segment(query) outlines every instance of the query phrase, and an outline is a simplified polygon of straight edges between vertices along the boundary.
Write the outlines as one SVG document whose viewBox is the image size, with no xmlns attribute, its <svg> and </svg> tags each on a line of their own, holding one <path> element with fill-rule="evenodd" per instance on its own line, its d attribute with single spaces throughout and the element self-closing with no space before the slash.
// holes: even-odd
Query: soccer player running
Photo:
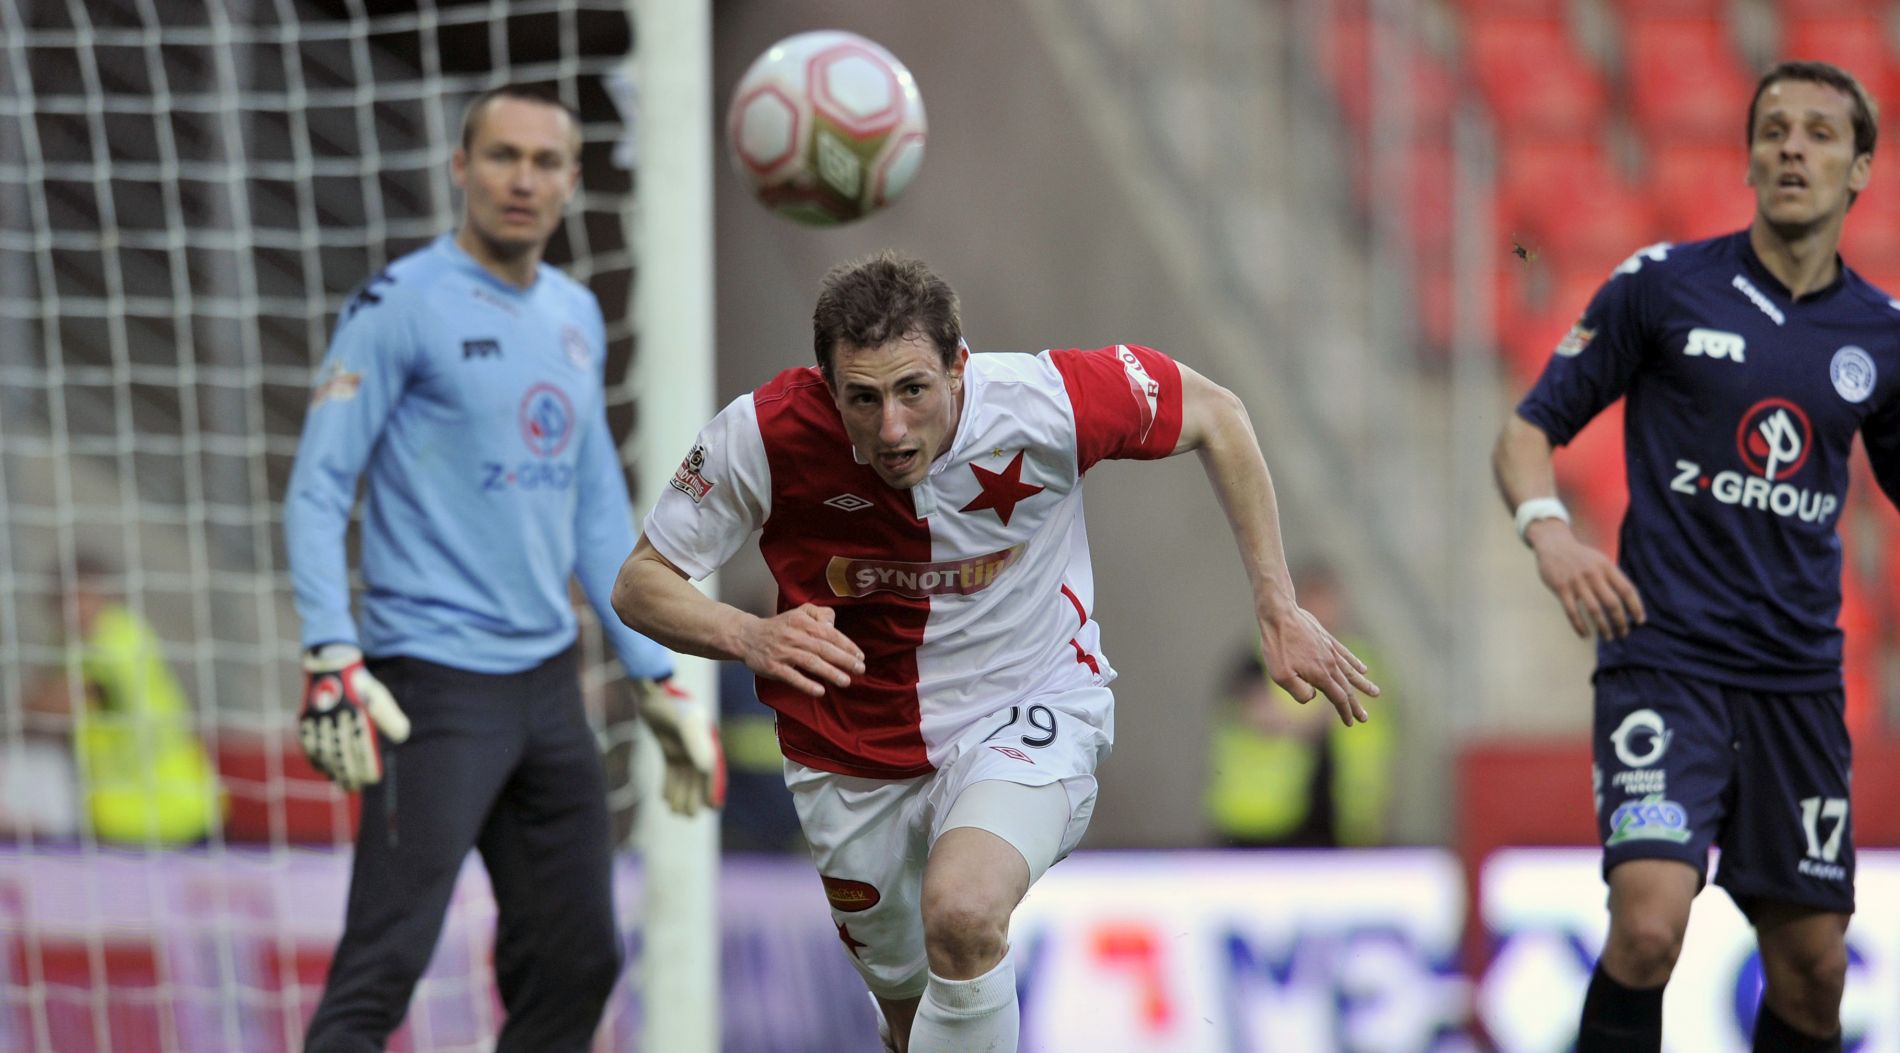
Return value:
<svg viewBox="0 0 1900 1053">
<path fill-rule="evenodd" d="M 1659 1050 L 1662 1000 L 1714 842 L 1723 848 L 1717 879 L 1757 929 L 1765 986 L 1752 1048 L 1781 1053 L 1842 1049 L 1839 1010 L 1847 964 L 1845 933 L 1854 904 L 1854 851 L 1849 810 L 1850 745 L 1843 718 L 1839 518 L 1848 486 L 1850 445 L 1858 431 L 1889 499 L 1900 499 L 1900 307 L 1844 265 L 1836 251 L 1853 198 L 1868 185 L 1877 126 L 1875 106 L 1851 75 L 1824 63 L 1784 62 L 1761 78 L 1747 116 L 1748 175 L 1758 206 L 1747 230 L 1690 245 L 1656 245 L 1637 252 L 1602 287 L 1500 434 L 1493 459 L 1498 482 L 1540 573 L 1579 634 L 1600 637 L 1595 685 L 1594 782 L 1610 909 L 1610 932 L 1584 1002 L 1578 1052 Z M 1565 443 L 1617 396 L 1627 396 L 1625 439 L 1630 506 L 1621 528 L 1618 562 L 1577 541 L 1554 491 L 1551 447 Z"/>
<path fill-rule="evenodd" d="M 711 800 L 716 766 L 709 733 L 660 682 L 672 673 L 672 656 L 607 615 L 620 551 L 634 544 L 628 494 L 604 412 L 605 328 L 592 292 L 540 260 L 579 181 L 579 120 L 553 98 L 512 86 L 481 95 L 468 107 L 451 174 L 465 196 L 462 225 L 369 279 L 343 312 L 314 391 L 286 500 L 286 535 L 309 678 L 299 730 L 310 761 L 347 791 L 364 789 L 345 927 L 304 1045 L 310 1053 L 378 1051 L 399 1023 L 435 945 L 463 859 L 479 849 L 499 908 L 495 969 L 507 1018 L 495 1048 L 502 1053 L 579 1053 L 587 1048 L 622 965 L 610 892 L 611 846 L 604 773 L 579 690 L 569 576 L 579 578 L 669 755 L 668 801 L 683 812 Z M 350 616 L 345 536 L 359 478 L 366 471 L 361 628 Z"/>
<path fill-rule="evenodd" d="M 962 339 L 955 293 L 920 261 L 888 253 L 837 267 L 826 277 L 813 315 L 817 366 L 789 370 L 729 404 L 702 432 L 656 507 L 615 585 L 614 604 L 628 624 L 678 651 L 742 661 L 758 675 L 761 699 L 776 710 L 788 781 L 843 943 L 881 1008 L 886 1047 L 917 1053 L 1015 1051 L 1020 1022 L 1008 942 L 1009 916 L 1029 887 L 1081 839 L 1096 800 L 1095 768 L 1112 746 L 1112 668 L 1101 649 L 1079 484 L 1099 460 L 1199 453 L 1239 544 L 1271 673 L 1300 702 L 1324 694 L 1348 725 L 1367 716 L 1354 691 L 1377 695 L 1358 660 L 1297 604 L 1283 554 L 1273 486 L 1243 406 L 1234 395 L 1160 353 L 1136 345 L 1027 354 L 971 354 Z M 708 599 L 691 585 L 727 561 L 754 530 L 779 591 L 776 615 L 760 617 Z"/>
</svg>

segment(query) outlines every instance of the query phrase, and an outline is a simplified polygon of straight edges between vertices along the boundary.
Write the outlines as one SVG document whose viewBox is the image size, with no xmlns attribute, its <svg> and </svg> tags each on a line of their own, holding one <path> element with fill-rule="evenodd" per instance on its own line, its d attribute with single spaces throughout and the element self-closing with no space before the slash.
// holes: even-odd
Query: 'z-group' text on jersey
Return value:
<svg viewBox="0 0 1900 1053">
<path fill-rule="evenodd" d="M 950 745 L 974 723 L 1038 692 L 1106 684 L 1115 674 L 1100 650 L 1080 484 L 1085 471 L 1104 458 L 1161 458 L 1172 452 L 1181 430 L 1181 375 L 1171 359 L 1146 347 L 1120 346 L 1090 351 L 970 355 L 964 373 L 964 404 L 951 448 L 934 461 L 926 478 L 909 491 L 893 489 L 857 459 L 827 385 L 817 368 L 792 369 L 726 407 L 703 432 L 644 525 L 656 550 L 697 580 L 730 559 L 753 530 L 778 587 L 780 611 L 811 602 L 834 609 L 837 628 L 864 652 L 867 672 L 817 698 L 761 677 L 760 698 L 777 711 L 781 749 L 789 759 L 820 770 L 871 778 L 909 778 L 932 771 Z"/>
<path fill-rule="evenodd" d="M 671 654 L 624 626 L 610 609 L 611 585 L 635 538 L 626 487 L 603 409 L 604 326 L 598 302 L 586 287 L 544 263 L 525 290 L 498 279 L 445 235 L 370 278 L 344 309 L 314 390 L 286 499 L 285 530 L 304 645 L 358 641 L 350 615 L 344 538 L 360 475 L 368 473 L 362 530 L 362 649 L 374 657 L 410 656 L 480 673 L 512 673 L 531 668 L 573 644 L 578 626 L 568 591 L 569 576 L 579 578 L 629 676 L 658 677 L 672 672 Z"/>
<path fill-rule="evenodd" d="M 1900 305 L 1842 265 L 1837 281 L 1798 300 L 1765 268 L 1743 232 L 1682 246 L 1657 245 L 1640 251 L 1619 267 L 1563 342 L 1517 412 L 1561 446 L 1616 397 L 1627 394 L 1624 435 L 1630 502 L 1620 533 L 1619 563 L 1641 594 L 1649 619 L 1624 638 L 1599 644 L 1599 668 L 1642 665 L 1760 690 L 1803 692 L 1840 688 L 1841 547 L 1836 528 L 1849 485 L 1849 456 L 1855 432 L 1862 433 L 1876 477 L 1890 498 L 1900 493 Z"/>
</svg>

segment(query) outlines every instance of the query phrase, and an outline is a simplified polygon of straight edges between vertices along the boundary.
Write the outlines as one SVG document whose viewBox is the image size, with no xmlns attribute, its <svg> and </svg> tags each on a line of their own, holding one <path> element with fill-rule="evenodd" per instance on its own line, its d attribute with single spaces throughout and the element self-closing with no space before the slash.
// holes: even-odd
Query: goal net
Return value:
<svg viewBox="0 0 1900 1053">
<path fill-rule="evenodd" d="M 291 735 L 300 684 L 280 503 L 318 362 L 345 296 L 367 276 L 455 223 L 448 167 L 463 103 L 481 89 L 523 81 L 550 87 L 583 115 L 583 185 L 548 258 L 595 289 L 608 320 L 609 417 L 617 437 L 628 439 L 636 410 L 627 381 L 638 347 L 628 311 L 638 268 L 628 232 L 634 189 L 628 63 L 635 36 L 625 0 L 429 0 L 399 5 L 347 0 L 8 0 L 0 3 L 0 779 L 0 1049 L 77 1051 L 294 1050 L 321 988 L 346 889 L 352 801 L 310 773 Z M 434 961 L 392 1049 L 487 1049 L 499 1016 L 488 967 L 494 907 L 477 865 L 466 870 Z M 195 763 L 214 770 L 223 820 L 192 831 L 189 802 L 127 788 L 129 765 Z M 629 1049 L 639 1016 L 631 970 L 601 1032 L 601 1048 Z M 627 720 L 603 718 L 618 806 L 632 805 Z M 589 695 L 614 712 L 617 676 L 587 624 Z M 620 905 L 630 924 L 641 904 L 633 869 L 621 866 Z M 123 708 L 115 690 L 172 700 Z"/>
</svg>

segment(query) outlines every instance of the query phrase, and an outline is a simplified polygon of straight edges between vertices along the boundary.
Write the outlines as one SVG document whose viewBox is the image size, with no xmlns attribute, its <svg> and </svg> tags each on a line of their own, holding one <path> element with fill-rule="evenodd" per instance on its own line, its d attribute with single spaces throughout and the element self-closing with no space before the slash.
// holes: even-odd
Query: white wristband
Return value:
<svg viewBox="0 0 1900 1053">
<path fill-rule="evenodd" d="M 1521 541 L 1528 545 L 1527 530 L 1532 523 L 1538 520 L 1549 518 L 1559 519 L 1567 524 L 1571 522 L 1571 517 L 1561 500 L 1553 496 L 1531 498 L 1517 506 L 1514 517 L 1516 531 Z"/>
</svg>

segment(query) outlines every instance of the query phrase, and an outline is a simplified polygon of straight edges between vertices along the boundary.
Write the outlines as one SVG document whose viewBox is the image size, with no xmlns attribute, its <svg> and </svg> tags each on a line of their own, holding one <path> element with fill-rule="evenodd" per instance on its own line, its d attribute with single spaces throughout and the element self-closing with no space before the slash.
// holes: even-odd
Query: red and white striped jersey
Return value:
<svg viewBox="0 0 1900 1053">
<path fill-rule="evenodd" d="M 867 672 L 817 698 L 761 677 L 760 698 L 777 712 L 780 745 L 787 758 L 820 770 L 871 778 L 907 778 L 931 772 L 971 724 L 1045 691 L 1105 684 L 1116 675 L 1100 651 L 1080 482 L 1089 467 L 1106 458 L 1158 458 L 1170 454 L 1181 432 L 1181 375 L 1171 358 L 1144 347 L 1120 345 L 1096 350 L 970 355 L 964 372 L 963 405 L 951 448 L 933 463 L 925 479 L 909 491 L 891 488 L 855 455 L 828 387 L 816 367 L 789 370 L 727 406 L 703 431 L 644 525 L 654 548 L 697 581 L 731 559 L 754 529 L 778 587 L 780 611 L 808 602 L 834 608 L 837 627 L 864 652 Z"/>
</svg>

